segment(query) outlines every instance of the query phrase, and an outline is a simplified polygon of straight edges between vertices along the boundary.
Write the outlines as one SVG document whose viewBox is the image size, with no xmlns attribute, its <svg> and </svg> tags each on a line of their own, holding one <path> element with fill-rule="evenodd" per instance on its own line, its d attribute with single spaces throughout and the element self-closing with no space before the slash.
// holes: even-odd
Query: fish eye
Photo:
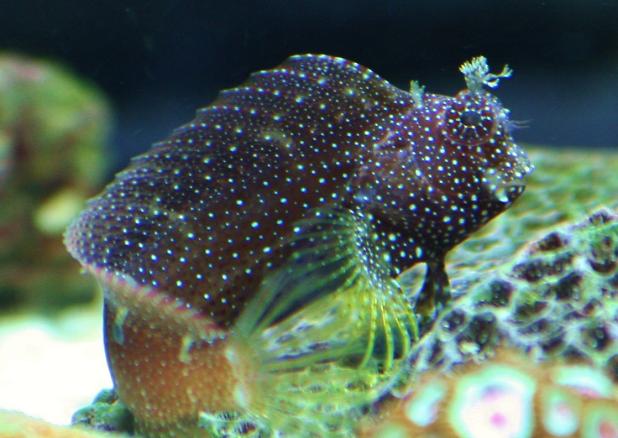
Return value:
<svg viewBox="0 0 618 438">
<path fill-rule="evenodd" d="M 481 123 L 481 115 L 474 111 L 466 110 L 461 114 L 460 119 L 460 120 L 463 125 L 472 127 Z"/>
<path fill-rule="evenodd" d="M 458 99 L 453 102 L 451 106 L 446 109 L 444 114 L 445 128 L 445 132 L 449 139 L 459 144 L 473 145 L 477 145 L 488 141 L 495 131 L 496 118 L 492 107 L 481 99 L 466 98 L 468 99 Z"/>
</svg>

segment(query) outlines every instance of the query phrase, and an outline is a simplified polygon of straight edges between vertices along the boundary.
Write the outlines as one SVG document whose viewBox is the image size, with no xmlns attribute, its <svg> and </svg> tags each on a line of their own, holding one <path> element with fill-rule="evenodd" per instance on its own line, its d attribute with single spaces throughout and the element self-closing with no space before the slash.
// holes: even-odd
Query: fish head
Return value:
<svg viewBox="0 0 618 438">
<path fill-rule="evenodd" d="M 409 127 L 408 154 L 414 160 L 405 165 L 423 179 L 423 185 L 443 197 L 453 198 L 472 198 L 479 209 L 486 210 L 492 217 L 504 210 L 524 192 L 526 178 L 534 169 L 525 151 L 515 142 L 512 133 L 519 124 L 511 120 L 509 111 L 489 89 L 497 87 L 500 79 L 509 77 L 512 72 L 506 65 L 500 73 L 490 73 L 485 57 L 478 57 L 462 64 L 461 68 L 467 87 L 452 97 L 432 94 L 424 95 L 422 87 L 413 82 L 411 92 L 415 105 L 408 118 Z"/>
<path fill-rule="evenodd" d="M 499 74 L 489 73 L 485 60 L 480 58 L 463 65 L 461 69 L 465 76 L 467 88 L 452 96 L 426 93 L 416 82 L 412 84 L 409 108 L 402 120 L 392 123 L 392 133 L 380 148 L 375 156 L 370 172 L 369 184 L 358 184 L 361 199 L 371 199 L 370 209 L 388 223 L 391 228 L 404 235 L 406 241 L 414 242 L 414 248 L 420 255 L 417 259 L 438 258 L 484 224 L 504 211 L 523 193 L 527 176 L 534 170 L 524 150 L 513 139 L 512 132 L 515 125 L 510 119 L 508 109 L 504 108 L 499 99 L 486 89 L 497 86 L 498 79 L 510 75 L 508 67 Z"/>
<path fill-rule="evenodd" d="M 490 203 L 499 205 L 508 206 L 524 192 L 526 178 L 534 169 L 525 151 L 514 140 L 512 132 L 516 124 L 510 120 L 510 111 L 503 106 L 497 97 L 487 91 L 465 89 L 443 103 L 443 108 L 436 117 L 434 130 L 440 144 L 446 148 L 452 160 L 465 166 L 469 173 L 465 179 L 469 189 Z"/>
</svg>

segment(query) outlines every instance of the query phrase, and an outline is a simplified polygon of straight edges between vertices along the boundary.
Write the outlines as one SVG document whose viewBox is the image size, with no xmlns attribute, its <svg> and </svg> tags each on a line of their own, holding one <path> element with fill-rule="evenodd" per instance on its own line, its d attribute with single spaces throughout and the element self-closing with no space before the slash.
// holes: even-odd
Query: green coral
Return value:
<svg viewBox="0 0 618 438">
<path fill-rule="evenodd" d="M 413 354 L 415 371 L 421 373 L 429 370 L 446 369 L 468 361 L 479 361 L 492 356 L 498 347 L 509 346 L 525 351 L 540 361 L 550 358 L 573 358 L 586 360 L 600 368 L 604 368 L 618 380 L 618 350 L 615 337 L 618 330 L 618 216 L 615 211 L 602 210 L 577 225 L 558 229 L 526 247 L 515 259 L 489 272 L 466 277 L 452 282 L 456 298 L 416 346 Z"/>
<path fill-rule="evenodd" d="M 91 404 L 79 410 L 73 415 L 72 420 L 73 425 L 87 426 L 96 430 L 112 432 L 110 431 L 133 433 L 134 428 L 133 417 L 125 405 L 119 400 L 114 390 L 102 390 L 95 398 Z"/>
<path fill-rule="evenodd" d="M 92 300 L 95 291 L 91 280 L 79 275 L 62 244 L 62 232 L 69 222 L 82 208 L 85 200 L 100 188 L 108 162 L 105 146 L 110 123 L 108 104 L 99 91 L 56 64 L 9 53 L 0 54 L 0 234 L 2 241 L 0 248 L 0 306 L 5 309 L 24 304 L 42 310 Z"/>
</svg>

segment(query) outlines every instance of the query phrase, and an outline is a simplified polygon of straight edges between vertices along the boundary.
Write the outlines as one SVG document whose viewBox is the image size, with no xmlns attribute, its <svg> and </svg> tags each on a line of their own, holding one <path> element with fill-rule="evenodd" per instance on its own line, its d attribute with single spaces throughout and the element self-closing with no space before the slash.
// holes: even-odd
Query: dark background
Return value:
<svg viewBox="0 0 618 438">
<path fill-rule="evenodd" d="M 463 87 L 462 75 L 456 70 L 462 61 L 479 54 L 486 55 L 495 71 L 507 62 L 515 71 L 513 78 L 503 82 L 497 92 L 516 120 L 528 121 L 529 127 L 516 133 L 517 140 L 545 145 L 618 148 L 618 0 L 596 1 L 459 0 L 424 2 L 411 0 L 359 1 L 350 0 L 186 1 L 176 0 L 132 1 L 4 0 L 0 16 L 0 48 L 58 59 L 100 86 L 109 96 L 117 117 L 112 142 L 116 149 L 116 168 L 125 164 L 128 157 L 148 148 L 150 143 L 167 135 L 175 127 L 191 119 L 196 108 L 206 105 L 220 89 L 240 84 L 252 71 L 275 66 L 292 53 L 319 52 L 347 57 L 369 67 L 393 83 L 407 89 L 410 78 L 419 80 L 432 92 L 451 94 Z"/>
</svg>

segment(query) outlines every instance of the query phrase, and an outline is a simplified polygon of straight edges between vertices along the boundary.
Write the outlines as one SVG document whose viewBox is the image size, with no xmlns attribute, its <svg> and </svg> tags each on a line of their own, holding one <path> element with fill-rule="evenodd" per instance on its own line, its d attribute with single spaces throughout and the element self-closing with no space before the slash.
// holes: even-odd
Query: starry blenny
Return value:
<svg viewBox="0 0 618 438">
<path fill-rule="evenodd" d="M 130 279 L 135 284 L 164 292 L 169 299 L 214 323 L 223 332 L 234 332 L 246 338 L 258 337 L 273 369 L 290 360 L 289 369 L 345 356 L 352 369 L 366 367 L 383 374 L 402 358 L 417 335 L 416 317 L 429 322 L 449 300 L 444 260 L 447 251 L 505 209 L 524 191 L 524 178 L 532 169 L 526 155 L 512 140 L 509 113 L 485 87 L 496 87 L 500 78 L 511 75 L 507 67 L 499 74 L 491 74 L 482 56 L 460 66 L 468 87 L 453 97 L 427 93 L 414 81 L 409 92 L 395 87 L 370 70 L 345 59 L 322 55 L 293 56 L 275 69 L 254 73 L 243 86 L 223 91 L 212 104 L 198 112 L 194 120 L 134 159 L 99 196 L 92 200 L 67 231 L 66 240 L 71 254 L 92 271 Z M 139 313 L 139 309 L 115 304 L 113 288 L 107 287 L 106 336 L 121 344 L 125 312 Z M 427 263 L 425 284 L 419 293 L 410 297 L 400 289 L 396 277 L 418 262 Z M 108 349 L 112 371 L 123 355 Z M 286 346 L 286 331 L 299 334 L 294 342 Z M 331 300 L 338 305 L 316 305 Z"/>
</svg>

